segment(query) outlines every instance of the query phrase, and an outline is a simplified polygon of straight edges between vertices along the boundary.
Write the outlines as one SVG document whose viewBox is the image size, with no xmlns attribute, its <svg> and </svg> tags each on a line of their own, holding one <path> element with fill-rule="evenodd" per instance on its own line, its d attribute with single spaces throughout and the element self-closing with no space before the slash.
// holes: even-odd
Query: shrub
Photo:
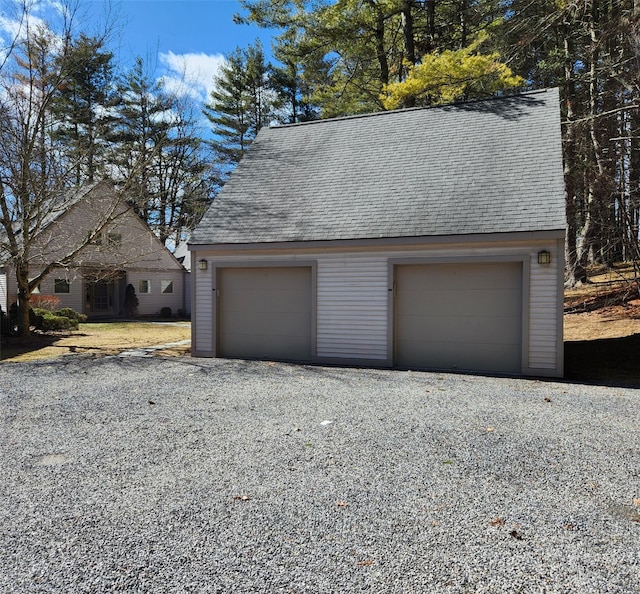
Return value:
<svg viewBox="0 0 640 594">
<path fill-rule="evenodd" d="M 0 306 L 0 335 L 5 336 L 9 336 L 13 331 L 13 325 L 9 315 L 4 312 Z"/>
<path fill-rule="evenodd" d="M 59 311 L 53 312 L 40 308 L 30 309 L 30 324 L 42 332 L 65 330 L 78 330 L 80 320 L 75 317 L 69 317 L 64 315 L 60 315 Z M 76 315 L 86 318 L 82 313 Z M 74 310 L 69 310 L 75 314 Z"/>
<path fill-rule="evenodd" d="M 166 318 L 170 318 L 172 315 L 172 309 L 169 307 L 163 307 L 162 309 L 161 307 L 160 313 L 161 317 Z"/>
<path fill-rule="evenodd" d="M 38 307 L 37 311 L 30 307 L 29 312 L 29 324 L 37 329 L 42 329 L 44 314 L 49 314 L 48 310 L 45 310 Z"/>
<path fill-rule="evenodd" d="M 63 330 L 77 330 L 79 325 L 77 320 L 62 316 L 55 315 L 49 312 L 47 315 L 42 316 L 42 323 L 40 329 L 45 332 Z"/>
<path fill-rule="evenodd" d="M 136 295 L 134 286 L 132 284 L 128 284 L 125 291 L 124 308 L 125 315 L 129 317 L 133 317 L 137 312 L 139 301 Z"/>
<path fill-rule="evenodd" d="M 48 295 L 32 294 L 29 302 L 31 307 L 35 309 L 36 308 L 43 309 L 51 312 L 58 309 L 60 306 L 60 299 L 52 295 Z"/>
<path fill-rule="evenodd" d="M 71 308 L 63 308 L 52 312 L 55 316 L 65 317 L 70 319 L 75 320 L 80 323 L 83 323 L 87 321 L 87 315 L 77 312 Z"/>
</svg>

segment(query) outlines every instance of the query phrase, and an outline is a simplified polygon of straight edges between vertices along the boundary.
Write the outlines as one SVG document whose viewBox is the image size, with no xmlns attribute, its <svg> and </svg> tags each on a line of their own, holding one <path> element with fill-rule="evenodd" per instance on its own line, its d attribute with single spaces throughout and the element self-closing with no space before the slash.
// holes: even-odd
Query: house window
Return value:
<svg viewBox="0 0 640 594">
<path fill-rule="evenodd" d="M 67 279 L 63 279 L 55 278 L 54 281 L 54 294 L 70 294 L 70 284 Z"/>
<path fill-rule="evenodd" d="M 150 280 L 139 280 L 138 283 L 138 293 L 143 294 L 150 294 L 151 292 L 151 284 Z"/>
<path fill-rule="evenodd" d="M 113 232 L 109 232 L 108 235 L 108 244 L 115 247 L 120 246 L 122 242 L 122 237 L 121 233 Z"/>
<path fill-rule="evenodd" d="M 163 280 L 162 280 L 160 284 L 161 288 L 161 293 L 164 294 L 172 294 L 173 292 L 173 281 Z"/>
</svg>

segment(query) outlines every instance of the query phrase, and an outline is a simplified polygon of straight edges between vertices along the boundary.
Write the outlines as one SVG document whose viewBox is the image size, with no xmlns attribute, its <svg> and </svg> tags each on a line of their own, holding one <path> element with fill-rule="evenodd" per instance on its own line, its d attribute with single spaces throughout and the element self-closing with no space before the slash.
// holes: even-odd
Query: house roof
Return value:
<svg viewBox="0 0 640 594">
<path fill-rule="evenodd" d="M 43 201 L 39 209 L 33 208 L 34 216 L 30 230 L 34 233 L 40 232 L 56 221 L 63 215 L 73 206 L 81 201 L 91 192 L 96 188 L 103 185 L 112 188 L 112 184 L 106 180 L 102 180 L 97 182 L 73 189 L 65 193 L 58 195 L 53 195 L 48 199 Z M 6 229 L 0 227 L 0 262 L 5 261 L 9 256 L 6 242 L 8 241 Z M 14 222 L 12 227 L 20 242 L 22 238 L 22 227 L 19 222 Z M 6 256 L 2 251 L 7 251 Z"/>
<path fill-rule="evenodd" d="M 83 266 L 152 269 L 166 269 L 183 270 L 182 265 L 151 230 L 147 224 L 132 208 L 110 180 L 105 179 L 79 188 L 70 189 L 67 193 L 52 198 L 32 221 L 31 238 L 31 263 L 40 266 L 44 263 L 65 261 L 69 267 Z M 121 237 L 117 244 L 102 243 L 100 248 L 88 241 L 88 233 L 103 231 L 116 231 Z M 0 265 L 10 262 L 12 255 L 8 247 L 6 234 L 3 228 L 0 232 Z M 21 229 L 16 225 L 17 240 L 22 240 Z M 69 261 L 69 254 L 75 253 L 73 260 Z"/>
<path fill-rule="evenodd" d="M 557 88 L 502 98 L 430 108 L 409 109 L 262 129 L 191 237 L 189 244 L 234 244 L 436 236 L 557 230 L 565 229 L 559 97 Z"/>
<path fill-rule="evenodd" d="M 191 272 L 191 263 L 190 254 L 188 250 L 188 245 L 185 240 L 177 245 L 173 253 L 173 255 L 176 259 L 187 271 Z"/>
</svg>

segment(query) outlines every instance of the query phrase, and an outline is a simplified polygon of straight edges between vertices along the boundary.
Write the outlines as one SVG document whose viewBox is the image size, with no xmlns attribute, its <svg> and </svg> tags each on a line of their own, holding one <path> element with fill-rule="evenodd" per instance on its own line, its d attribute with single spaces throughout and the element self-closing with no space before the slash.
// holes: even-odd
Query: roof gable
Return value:
<svg viewBox="0 0 640 594">
<path fill-rule="evenodd" d="M 85 186 L 61 198 L 42 218 L 36 233 L 32 237 L 30 247 L 31 263 L 38 266 L 55 262 L 64 262 L 66 266 L 98 266 L 168 270 L 182 270 L 182 266 L 145 223 L 126 202 L 110 181 L 103 180 L 97 183 Z M 100 241 L 88 241 L 88 235 L 100 237 Z M 8 260 L 8 254 L 3 260 Z"/>
<path fill-rule="evenodd" d="M 189 244 L 235 244 L 435 236 L 565 229 L 559 98 L 557 88 L 509 97 L 433 108 L 412 109 L 263 129 L 193 234 Z"/>
</svg>

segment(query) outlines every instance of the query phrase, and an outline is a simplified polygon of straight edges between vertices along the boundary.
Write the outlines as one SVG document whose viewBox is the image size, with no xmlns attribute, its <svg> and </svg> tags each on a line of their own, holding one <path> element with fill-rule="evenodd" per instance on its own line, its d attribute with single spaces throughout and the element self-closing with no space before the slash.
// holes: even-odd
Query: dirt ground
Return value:
<svg viewBox="0 0 640 594">
<path fill-rule="evenodd" d="M 630 280 L 634 270 L 627 266 L 621 266 L 607 271 L 592 271 L 589 284 L 565 291 L 564 337 L 565 341 L 565 374 L 568 379 L 600 383 L 640 386 L 640 295 L 638 286 Z"/>
<path fill-rule="evenodd" d="M 564 319 L 564 335 L 565 341 L 574 341 L 593 340 L 625 337 L 640 333 L 640 305 L 630 307 L 620 306 L 605 308 L 597 311 L 573 314 L 565 314 Z"/>
</svg>

